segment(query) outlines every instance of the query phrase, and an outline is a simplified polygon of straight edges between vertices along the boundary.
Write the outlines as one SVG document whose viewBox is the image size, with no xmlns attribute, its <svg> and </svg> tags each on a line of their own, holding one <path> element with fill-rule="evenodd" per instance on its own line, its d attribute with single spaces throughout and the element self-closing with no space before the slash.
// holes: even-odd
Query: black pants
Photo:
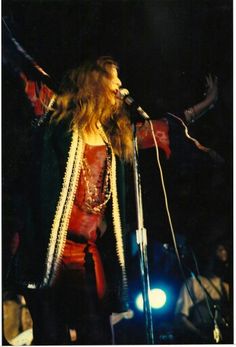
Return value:
<svg viewBox="0 0 236 347">
<path fill-rule="evenodd" d="M 84 272 L 64 265 L 55 286 L 49 289 L 33 290 L 28 290 L 25 294 L 25 298 L 33 320 L 33 345 L 61 345 L 70 344 L 69 328 L 77 330 L 77 339 L 76 344 L 90 345 L 113 344 L 113 335 L 110 320 L 110 314 L 104 307 L 103 303 L 98 299 L 93 271 L 93 264 L 87 264 Z"/>
</svg>

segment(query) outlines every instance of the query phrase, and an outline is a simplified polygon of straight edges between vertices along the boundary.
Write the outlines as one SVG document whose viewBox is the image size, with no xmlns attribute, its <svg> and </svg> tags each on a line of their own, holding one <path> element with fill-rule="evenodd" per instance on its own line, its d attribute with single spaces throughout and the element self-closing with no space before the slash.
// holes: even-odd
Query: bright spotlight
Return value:
<svg viewBox="0 0 236 347">
<path fill-rule="evenodd" d="M 150 304 L 153 309 L 159 309 L 163 307 L 165 305 L 167 297 L 166 298 L 166 294 L 162 289 L 156 288 L 151 290 L 150 289 L 149 301 L 150 299 Z M 143 310 L 143 298 L 141 293 L 137 296 L 136 300 L 136 304 L 137 308 L 141 311 Z"/>
<path fill-rule="evenodd" d="M 152 289 L 150 293 L 150 297 L 151 307 L 155 309 L 158 309 L 164 306 L 166 302 L 166 294 L 162 289 L 156 288 L 157 289 Z"/>
</svg>

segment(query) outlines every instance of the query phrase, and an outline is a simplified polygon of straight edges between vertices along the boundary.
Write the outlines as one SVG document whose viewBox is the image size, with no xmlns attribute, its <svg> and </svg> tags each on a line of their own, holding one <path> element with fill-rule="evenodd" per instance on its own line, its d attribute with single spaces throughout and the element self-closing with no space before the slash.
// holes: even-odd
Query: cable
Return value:
<svg viewBox="0 0 236 347">
<path fill-rule="evenodd" d="M 157 162 L 160 174 L 162 190 L 164 195 L 165 205 L 166 210 L 169 224 L 173 242 L 174 247 L 180 270 L 181 273 L 185 283 L 188 293 L 194 305 L 194 300 L 188 285 L 187 283 L 187 279 L 185 275 L 178 248 L 176 240 L 175 233 L 170 213 L 169 208 L 168 199 L 166 190 L 165 185 L 163 173 L 160 161 L 159 150 L 156 139 L 153 127 L 152 121 L 149 119 L 148 121 L 150 125 L 152 135 L 155 146 Z"/>
<path fill-rule="evenodd" d="M 200 273 L 198 264 L 196 256 L 191 246 L 190 248 L 191 252 L 194 262 L 196 269 L 197 275 L 200 276 Z"/>
<path fill-rule="evenodd" d="M 152 121 L 150 120 L 148 120 L 148 121 L 150 125 L 153 138 L 155 146 L 157 162 L 159 170 L 161 182 L 161 184 L 164 196 L 165 206 L 167 214 L 169 224 L 171 232 L 173 242 L 175 251 L 177 258 L 178 262 L 180 266 L 181 271 L 184 276 L 184 278 L 186 278 L 184 272 L 180 258 L 180 256 L 176 240 L 175 234 L 171 217 L 169 209 L 168 199 L 166 190 L 165 185 L 163 173 L 162 168 L 160 161 L 159 150 L 156 139 L 153 127 Z"/>
<path fill-rule="evenodd" d="M 155 146 L 157 162 L 159 170 L 161 180 L 161 184 L 164 196 L 166 210 L 170 228 L 171 233 L 174 247 L 180 270 L 183 277 L 186 288 L 191 299 L 194 305 L 196 305 L 194 298 L 190 290 L 183 266 L 180 256 L 176 240 L 175 233 L 169 209 L 168 199 L 165 185 L 163 173 L 160 161 L 159 150 L 156 139 L 153 127 L 152 121 L 149 119 L 148 121 L 150 125 L 152 135 Z M 214 316 L 211 310 L 209 302 L 209 298 L 205 292 L 205 288 L 202 286 L 201 282 L 198 277 L 197 278 L 193 272 L 191 272 L 195 277 L 198 282 L 200 282 L 201 286 L 204 291 L 204 294 L 210 316 L 212 318 L 214 325 L 214 331 L 213 331 L 215 342 L 219 342 L 221 336 L 218 325 Z M 191 137 L 188 133 L 188 128 L 180 118 L 174 115 L 169 114 L 181 121 L 185 128 L 185 132 L 186 136 L 194 142 L 198 148 L 204 147 L 195 139 Z M 197 306 L 196 307 L 198 312 L 201 320 L 203 321 L 202 315 L 201 315 L 200 311 Z M 197 271 L 199 272 L 198 265 L 195 263 Z"/>
</svg>

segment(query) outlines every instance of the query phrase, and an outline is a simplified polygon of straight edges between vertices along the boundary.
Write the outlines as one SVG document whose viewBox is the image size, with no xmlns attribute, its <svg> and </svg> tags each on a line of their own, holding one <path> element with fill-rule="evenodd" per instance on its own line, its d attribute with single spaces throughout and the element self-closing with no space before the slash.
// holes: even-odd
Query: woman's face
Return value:
<svg viewBox="0 0 236 347">
<path fill-rule="evenodd" d="M 110 70 L 111 78 L 111 89 L 116 92 L 120 88 L 122 84 L 120 78 L 119 80 L 118 71 L 117 69 L 113 64 Z"/>
<path fill-rule="evenodd" d="M 117 100 L 118 94 L 118 92 L 122 84 L 121 80 L 120 80 L 118 75 L 118 71 L 115 65 L 112 65 L 109 69 L 108 71 L 110 76 L 109 81 L 109 86 L 110 90 L 114 93 L 114 104 Z"/>
</svg>

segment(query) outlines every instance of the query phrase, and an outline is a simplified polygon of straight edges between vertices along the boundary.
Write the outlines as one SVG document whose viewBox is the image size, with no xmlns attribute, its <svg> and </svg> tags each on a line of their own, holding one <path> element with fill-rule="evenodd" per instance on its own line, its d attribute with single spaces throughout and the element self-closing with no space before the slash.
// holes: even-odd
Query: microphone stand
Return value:
<svg viewBox="0 0 236 347">
<path fill-rule="evenodd" d="M 144 226 L 143 213 L 142 198 L 141 185 L 141 181 L 138 164 L 138 151 L 136 131 L 136 125 L 133 121 L 132 127 L 133 133 L 133 171 L 134 177 L 135 197 L 136 201 L 137 221 L 136 239 L 139 246 L 139 255 L 141 275 L 142 285 L 143 305 L 145 317 L 147 344 L 154 344 L 153 324 L 152 319 L 152 313 L 149 299 L 150 287 L 149 272 L 148 267 L 147 244 L 147 232 Z"/>
</svg>

